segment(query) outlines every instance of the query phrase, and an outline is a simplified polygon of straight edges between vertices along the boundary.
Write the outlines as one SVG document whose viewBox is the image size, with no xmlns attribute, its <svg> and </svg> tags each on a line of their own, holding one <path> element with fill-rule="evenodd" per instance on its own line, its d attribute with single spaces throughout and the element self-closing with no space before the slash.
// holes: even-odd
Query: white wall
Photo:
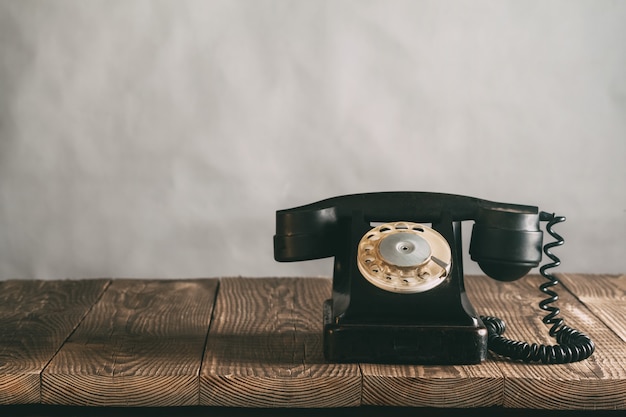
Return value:
<svg viewBox="0 0 626 417">
<path fill-rule="evenodd" d="M 416 190 L 449 192 L 514 203 L 530 204 L 566 215 L 569 220 L 559 229 L 568 241 L 557 253 L 563 258 L 562 272 L 626 272 L 626 174 L 626 2 L 605 0 L 521 1 L 41 1 L 0 1 L 0 278 L 146 277 L 330 275 L 330 261 L 276 264 L 271 253 L 275 211 L 341 194 L 386 190 Z"/>
</svg>

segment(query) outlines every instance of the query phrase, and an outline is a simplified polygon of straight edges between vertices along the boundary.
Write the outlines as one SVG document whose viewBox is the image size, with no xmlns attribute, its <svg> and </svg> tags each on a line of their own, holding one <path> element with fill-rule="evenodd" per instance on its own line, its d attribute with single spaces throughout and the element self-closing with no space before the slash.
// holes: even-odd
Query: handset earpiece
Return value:
<svg viewBox="0 0 626 417">
<path fill-rule="evenodd" d="M 516 280 L 524 276 L 534 267 L 538 266 L 541 260 L 542 231 L 539 226 L 540 217 L 538 213 L 527 213 L 509 209 L 499 209 L 489 208 L 480 210 L 478 217 L 473 228 L 469 251 L 472 259 L 477 262 L 484 273 L 497 280 L 504 281 L 511 281 Z"/>
<path fill-rule="evenodd" d="M 288 262 L 317 259 L 334 256 L 336 249 L 334 245 L 335 230 L 337 219 L 335 207 L 322 208 L 281 210 L 276 213 L 276 233 L 274 237 L 274 256 L 277 261 Z"/>
</svg>

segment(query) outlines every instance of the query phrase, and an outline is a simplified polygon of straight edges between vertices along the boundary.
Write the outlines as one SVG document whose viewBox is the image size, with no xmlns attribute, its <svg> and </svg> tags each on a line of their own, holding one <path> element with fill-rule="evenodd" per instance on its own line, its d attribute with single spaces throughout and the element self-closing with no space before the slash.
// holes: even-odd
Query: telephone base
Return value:
<svg viewBox="0 0 626 417">
<path fill-rule="evenodd" d="M 485 360 L 487 353 L 487 330 L 479 319 L 477 326 L 435 325 L 408 325 L 359 323 L 339 324 L 326 322 L 324 326 L 324 355 L 327 360 L 333 362 L 345 362 L 427 364 L 448 365 L 477 364 Z"/>
</svg>

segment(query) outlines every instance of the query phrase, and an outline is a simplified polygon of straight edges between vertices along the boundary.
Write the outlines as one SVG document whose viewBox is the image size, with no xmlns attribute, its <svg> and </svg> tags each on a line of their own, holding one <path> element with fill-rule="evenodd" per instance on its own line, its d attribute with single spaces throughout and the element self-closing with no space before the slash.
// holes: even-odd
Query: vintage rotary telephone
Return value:
<svg viewBox="0 0 626 417">
<path fill-rule="evenodd" d="M 551 226 L 566 219 L 538 211 L 537 207 L 499 203 L 459 195 L 417 192 L 385 192 L 341 196 L 290 209 L 276 211 L 275 260 L 283 262 L 316 259 L 334 256 L 333 295 L 324 305 L 324 355 L 330 361 L 432 364 L 477 364 L 486 358 L 487 348 L 498 354 L 515 359 L 548 363 L 566 363 L 585 359 L 593 353 L 594 345 L 587 336 L 564 325 L 563 320 L 555 317 L 560 311 L 551 305 L 558 297 L 550 288 L 559 281 L 546 270 L 561 264 L 549 249 L 564 242 Z M 539 227 L 540 221 L 547 221 L 546 231 L 558 241 L 544 245 L 544 252 L 553 262 L 540 267 L 540 272 L 548 281 L 539 288 L 550 297 L 540 303 L 540 307 L 549 312 L 543 322 L 553 325 L 549 333 L 557 339 L 557 345 L 547 346 L 509 340 L 503 337 L 504 323 L 498 318 L 477 316 L 466 295 L 463 281 L 461 221 L 474 220 L 470 249 L 471 257 L 489 277 L 503 281 L 513 281 L 525 275 L 541 261 L 542 233 Z"/>
</svg>

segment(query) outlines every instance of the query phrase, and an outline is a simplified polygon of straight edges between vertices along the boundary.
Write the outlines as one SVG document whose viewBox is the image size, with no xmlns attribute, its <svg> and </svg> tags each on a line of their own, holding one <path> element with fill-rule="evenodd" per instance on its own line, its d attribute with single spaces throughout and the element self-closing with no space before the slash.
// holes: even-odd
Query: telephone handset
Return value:
<svg viewBox="0 0 626 417">
<path fill-rule="evenodd" d="M 333 294 L 324 304 L 324 355 L 330 361 L 439 364 L 477 364 L 486 358 L 487 350 L 514 359 L 547 363 L 566 363 L 585 359 L 593 353 L 594 343 L 585 335 L 564 325 L 557 308 L 551 305 L 558 297 L 550 288 L 559 282 L 547 270 L 561 263 L 549 250 L 563 243 L 563 239 L 552 230 L 552 226 L 566 219 L 539 211 L 537 207 L 494 202 L 459 195 L 418 192 L 384 192 L 341 196 L 294 208 L 276 211 L 276 234 L 274 238 L 274 256 L 277 261 L 286 262 L 334 257 Z M 503 337 L 505 324 L 497 318 L 477 316 L 465 293 L 463 278 L 461 221 L 475 220 L 469 249 L 471 257 L 488 276 L 505 282 L 519 279 L 540 263 L 542 256 L 542 234 L 539 221 L 547 221 L 546 231 L 557 240 L 544 246 L 543 251 L 553 262 L 542 266 L 539 271 L 548 280 L 539 288 L 550 297 L 539 304 L 548 313 L 543 322 L 551 325 L 550 334 L 556 338 L 557 345 L 548 346 L 510 340 Z"/>
</svg>

